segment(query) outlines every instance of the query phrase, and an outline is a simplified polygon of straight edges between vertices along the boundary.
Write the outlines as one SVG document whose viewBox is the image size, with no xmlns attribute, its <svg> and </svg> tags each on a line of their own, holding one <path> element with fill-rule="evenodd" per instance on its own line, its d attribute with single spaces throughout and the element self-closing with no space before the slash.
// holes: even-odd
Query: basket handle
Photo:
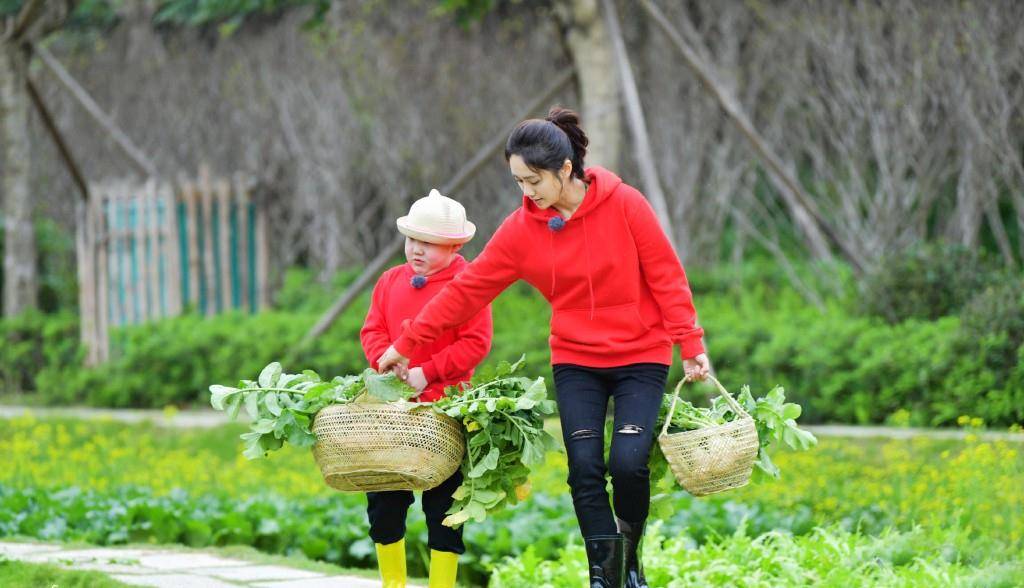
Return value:
<svg viewBox="0 0 1024 588">
<path fill-rule="evenodd" d="M 731 395 L 721 383 L 713 376 L 709 374 L 707 378 L 711 380 L 716 386 L 720 395 L 724 397 L 732 409 L 739 415 L 750 416 L 742 407 Z M 679 392 L 683 384 L 690 380 L 688 376 L 684 376 L 676 386 L 674 391 L 673 400 L 669 412 L 662 429 L 661 436 L 667 435 L 667 430 L 672 420 L 676 406 Z"/>
</svg>

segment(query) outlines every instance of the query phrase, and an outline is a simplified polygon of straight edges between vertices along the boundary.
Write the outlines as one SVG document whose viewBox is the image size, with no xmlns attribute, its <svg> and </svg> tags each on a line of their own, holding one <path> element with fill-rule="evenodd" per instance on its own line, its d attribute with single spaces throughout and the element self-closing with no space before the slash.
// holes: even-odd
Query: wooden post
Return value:
<svg viewBox="0 0 1024 588">
<path fill-rule="evenodd" d="M 159 217 L 160 199 L 158 192 L 160 184 L 154 180 L 149 190 L 148 198 L 149 206 L 149 227 L 147 233 L 149 237 L 149 265 L 148 269 L 150 300 L 150 313 L 152 318 L 161 318 L 168 315 L 160 280 L 160 268 L 166 266 L 166 260 L 161 243 L 163 233 Z"/>
<path fill-rule="evenodd" d="M 114 315 L 111 324 L 117 328 L 125 324 L 125 283 L 124 274 L 125 270 L 124 261 L 124 228 L 121 224 L 121 202 L 118 196 L 118 184 L 111 184 L 106 193 L 106 204 L 107 210 L 111 250 L 111 276 L 114 288 L 113 298 L 114 302 Z"/>
<path fill-rule="evenodd" d="M 231 189 L 230 183 L 226 180 L 218 180 L 217 185 L 217 196 L 219 219 L 220 284 L 221 300 L 221 312 L 227 312 L 233 307 L 232 300 L 233 288 L 230 243 L 230 223 Z"/>
<path fill-rule="evenodd" d="M 213 316 L 216 312 L 217 301 L 216 290 L 216 279 L 214 263 L 214 250 L 213 233 L 214 221 L 212 217 L 212 190 L 210 182 L 210 173 L 208 167 L 200 165 L 199 185 L 203 216 L 202 230 L 204 234 L 202 258 L 203 262 L 203 274 L 205 278 L 205 288 L 204 295 L 206 302 L 206 316 Z"/>
<path fill-rule="evenodd" d="M 92 366 L 97 364 L 98 342 L 96 338 L 96 294 L 94 265 L 95 247 L 95 236 L 91 231 L 88 200 L 78 202 L 76 209 L 76 243 L 77 271 L 79 283 L 80 335 L 81 342 L 86 348 L 86 365 Z"/>
<path fill-rule="evenodd" d="M 159 197 L 164 206 L 165 212 L 165 219 L 163 225 L 163 246 L 165 285 L 165 290 L 167 294 L 167 316 L 179 316 L 182 311 L 182 291 L 181 287 L 182 269 L 180 249 L 178 209 L 176 194 L 172 186 L 166 183 L 161 183 Z"/>
<path fill-rule="evenodd" d="M 257 200 L 255 230 L 257 263 L 256 272 L 258 294 L 258 307 L 261 311 L 270 307 L 269 253 L 267 204 L 264 199 Z"/>
<path fill-rule="evenodd" d="M 148 277 L 147 268 L 148 264 L 146 259 L 148 235 L 149 231 L 147 221 L 150 189 L 154 180 L 150 178 L 129 200 L 129 204 L 134 205 L 135 215 L 134 248 L 135 252 L 134 261 L 136 268 L 137 283 L 136 290 L 139 312 L 135 323 L 147 322 L 151 317 L 148 296 Z"/>
<path fill-rule="evenodd" d="M 249 283 L 249 257 L 248 240 L 249 197 L 248 188 L 241 174 L 235 174 L 234 180 L 237 210 L 237 232 L 240 293 L 240 306 L 246 312 L 250 312 L 249 296 L 250 292 Z"/>
<path fill-rule="evenodd" d="M 200 296 L 200 257 L 198 233 L 200 226 L 197 220 L 198 212 L 198 195 L 196 187 L 190 180 L 182 179 L 182 194 L 185 200 L 186 210 L 186 230 L 188 243 L 189 292 L 187 301 L 198 313 Z"/>
<path fill-rule="evenodd" d="M 96 338 L 98 342 L 96 360 L 97 364 L 107 361 L 110 355 L 109 348 L 109 329 L 110 309 L 109 292 L 110 286 L 108 261 L 109 263 L 108 249 L 110 240 L 109 227 L 103 206 L 105 194 L 101 193 L 90 199 L 89 208 L 89 218 L 95 240 L 94 248 L 96 252 L 97 262 L 96 280 L 98 285 L 97 290 L 97 302 L 98 306 Z"/>
<path fill-rule="evenodd" d="M 140 278 L 139 280 L 138 255 L 132 256 L 133 250 L 137 253 L 138 249 L 133 229 L 131 225 L 135 193 L 131 185 L 126 182 L 121 184 L 121 190 L 119 197 L 121 202 L 122 220 L 122 233 L 124 245 L 124 261 L 126 268 L 124 274 L 126 281 L 125 291 L 126 295 L 126 324 L 135 324 L 140 322 L 138 314 L 139 305 L 138 301 Z M 139 226 L 136 222 L 135 230 Z"/>
</svg>

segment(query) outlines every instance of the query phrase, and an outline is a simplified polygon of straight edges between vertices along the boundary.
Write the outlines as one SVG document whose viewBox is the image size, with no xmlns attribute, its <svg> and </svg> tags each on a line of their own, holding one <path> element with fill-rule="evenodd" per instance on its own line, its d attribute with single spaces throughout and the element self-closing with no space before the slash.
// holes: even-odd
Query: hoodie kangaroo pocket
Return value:
<svg viewBox="0 0 1024 588">
<path fill-rule="evenodd" d="M 595 345 L 628 345 L 645 336 L 651 329 L 643 321 L 635 302 L 622 305 L 590 309 L 569 309 L 555 310 L 552 315 L 551 324 L 552 337 L 563 343 L 586 346 Z"/>
</svg>

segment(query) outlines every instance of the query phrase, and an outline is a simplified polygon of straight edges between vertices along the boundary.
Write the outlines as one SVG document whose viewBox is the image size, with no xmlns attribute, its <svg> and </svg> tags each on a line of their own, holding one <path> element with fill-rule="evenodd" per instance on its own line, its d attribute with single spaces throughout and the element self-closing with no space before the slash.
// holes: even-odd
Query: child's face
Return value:
<svg viewBox="0 0 1024 588">
<path fill-rule="evenodd" d="M 449 266 L 462 245 L 442 245 L 422 241 L 406 236 L 405 243 L 405 252 L 406 258 L 417 274 L 426 276 L 431 275 Z"/>
</svg>

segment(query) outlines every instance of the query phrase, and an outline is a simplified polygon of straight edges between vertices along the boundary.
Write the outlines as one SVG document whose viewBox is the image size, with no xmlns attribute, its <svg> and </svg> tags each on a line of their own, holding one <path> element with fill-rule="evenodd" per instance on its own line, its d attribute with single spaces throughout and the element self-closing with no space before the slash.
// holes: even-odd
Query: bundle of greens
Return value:
<svg viewBox="0 0 1024 588">
<path fill-rule="evenodd" d="M 456 527 L 471 519 L 483 521 L 488 513 L 523 499 L 531 466 L 542 463 L 546 452 L 558 449 L 558 444 L 544 429 L 544 416 L 555 413 L 555 401 L 548 399 L 544 378 L 531 379 L 521 375 L 525 358 L 513 364 L 502 362 L 491 371 L 480 373 L 467 384 L 449 388 L 447 396 L 433 403 L 412 403 L 407 401 L 417 393 L 391 373 L 382 375 L 369 368 L 358 376 L 339 376 L 326 381 L 309 369 L 299 374 L 285 374 L 277 361 L 263 369 L 257 381 L 242 380 L 237 387 L 211 385 L 211 405 L 235 418 L 243 405 L 251 420 L 250 431 L 240 436 L 246 443 L 244 454 L 248 459 L 259 459 L 287 443 L 300 447 L 311 447 L 316 441 L 311 429 L 316 412 L 329 405 L 356 402 L 386 402 L 407 404 L 410 408 L 430 407 L 455 419 L 464 426 L 467 450 L 461 466 L 463 482 L 453 495 L 455 500 L 443 524 Z"/>
<path fill-rule="evenodd" d="M 805 450 L 815 445 L 817 441 L 813 434 L 798 427 L 796 420 L 802 412 L 800 405 L 785 402 L 785 390 L 778 385 L 765 396 L 754 399 L 748 386 L 743 386 L 736 400 L 740 405 L 754 420 L 759 440 L 759 447 L 755 467 L 767 475 L 777 479 L 780 475 L 779 470 L 771 460 L 767 450 L 773 445 L 783 445 L 796 450 Z M 732 421 L 738 416 L 723 397 L 717 396 L 712 400 L 710 408 L 697 407 L 682 398 L 678 400 L 668 432 L 673 433 L 722 424 Z M 649 463 L 652 481 L 664 482 L 671 479 L 669 467 L 658 443 L 653 443 Z M 661 431 L 670 409 L 673 397 L 670 393 L 664 397 L 657 423 L 656 434 Z"/>
<path fill-rule="evenodd" d="M 243 380 L 235 387 L 216 385 L 210 386 L 211 404 L 214 409 L 227 411 L 231 419 L 236 418 L 243 404 L 251 420 L 250 432 L 240 435 L 247 445 L 243 453 L 249 459 L 263 458 L 270 452 L 281 448 L 285 442 L 300 447 L 311 447 L 316 439 L 311 430 L 313 419 L 320 409 L 331 404 L 344 404 L 360 399 L 381 402 L 406 401 L 417 393 L 392 373 L 380 374 L 370 368 L 357 376 L 341 376 L 325 381 L 314 371 L 306 370 L 299 374 L 283 373 L 281 363 L 273 362 L 264 368 L 256 381 Z"/>
<path fill-rule="evenodd" d="M 457 527 L 468 520 L 483 521 L 488 513 L 515 503 L 524 498 L 526 484 L 531 466 L 542 463 L 546 451 L 559 449 L 555 439 L 544 430 L 544 416 L 555 413 L 555 402 L 547 398 L 546 387 L 543 378 L 532 379 L 518 375 L 523 366 L 524 357 L 514 364 L 501 362 L 493 372 L 479 374 L 460 389 L 449 388 L 448 395 L 434 403 L 434 408 L 462 422 L 467 433 L 467 452 L 462 465 L 463 482 L 454 493 L 455 502 L 443 522 L 446 526 Z"/>
</svg>

